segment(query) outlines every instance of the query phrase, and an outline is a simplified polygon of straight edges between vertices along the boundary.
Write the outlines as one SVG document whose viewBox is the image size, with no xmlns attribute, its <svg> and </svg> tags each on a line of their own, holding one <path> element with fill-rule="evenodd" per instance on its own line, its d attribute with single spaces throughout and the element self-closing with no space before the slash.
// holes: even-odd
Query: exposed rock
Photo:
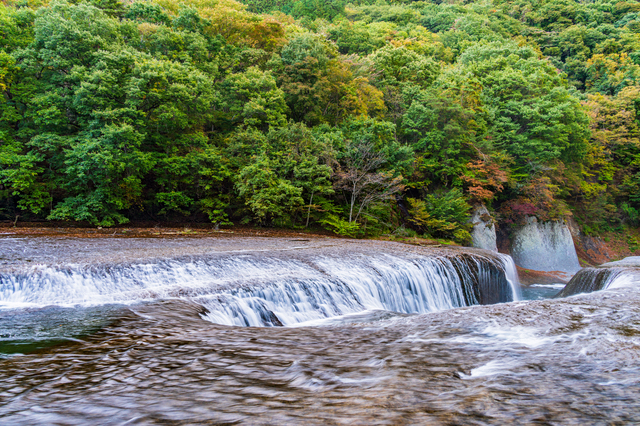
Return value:
<svg viewBox="0 0 640 426">
<path fill-rule="evenodd" d="M 605 242 L 601 238 L 588 236 L 584 235 L 580 235 L 578 238 L 574 238 L 577 253 L 580 259 L 593 265 L 599 265 L 612 259 L 615 255 Z"/>
<path fill-rule="evenodd" d="M 598 237 L 589 236 L 582 233 L 579 226 L 575 220 L 570 217 L 567 221 L 567 225 L 570 231 L 578 257 L 583 264 L 592 265 L 598 265 L 607 262 L 616 256 L 602 239 Z"/>
<path fill-rule="evenodd" d="M 582 233 L 578 224 L 573 217 L 569 217 L 566 221 L 566 224 L 573 238 L 579 238 L 582 234 Z"/>
<path fill-rule="evenodd" d="M 640 268 L 640 256 L 630 256 L 618 261 L 608 262 L 597 267 L 600 268 L 609 268 L 613 267 L 628 268 Z"/>
<path fill-rule="evenodd" d="M 497 252 L 498 251 L 496 243 L 496 231 L 494 221 L 485 205 L 477 205 L 474 210 L 470 221 L 473 225 L 473 229 L 471 233 L 473 247 L 489 250 Z"/>
<path fill-rule="evenodd" d="M 523 268 L 539 271 L 558 271 L 573 274 L 580 270 L 580 266 L 571 233 L 567 225 L 560 221 L 538 222 L 536 218 L 531 216 L 526 218 L 526 224 L 513 232 L 511 248 L 510 252 L 516 264 Z"/>
<path fill-rule="evenodd" d="M 520 282 L 523 286 L 528 286 L 534 284 L 555 284 L 559 283 L 566 284 L 570 280 L 571 276 L 565 272 L 557 271 L 539 271 L 517 267 L 517 270 Z"/>
</svg>

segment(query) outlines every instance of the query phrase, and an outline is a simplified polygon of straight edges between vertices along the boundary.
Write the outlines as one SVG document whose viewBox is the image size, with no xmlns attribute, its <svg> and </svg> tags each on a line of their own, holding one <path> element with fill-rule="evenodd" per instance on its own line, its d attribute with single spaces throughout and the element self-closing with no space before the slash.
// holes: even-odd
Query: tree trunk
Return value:
<svg viewBox="0 0 640 426">
<path fill-rule="evenodd" d="M 308 213 L 305 228 L 308 228 L 310 214 L 310 210 L 312 203 L 314 192 L 312 192 L 309 205 L 308 208 Z"/>
</svg>

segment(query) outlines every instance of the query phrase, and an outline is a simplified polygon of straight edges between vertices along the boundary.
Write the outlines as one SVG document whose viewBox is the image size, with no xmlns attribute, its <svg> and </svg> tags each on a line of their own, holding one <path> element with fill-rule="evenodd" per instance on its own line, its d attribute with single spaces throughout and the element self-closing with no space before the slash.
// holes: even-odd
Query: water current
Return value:
<svg viewBox="0 0 640 426">
<path fill-rule="evenodd" d="M 430 249 L 390 243 L 311 239 L 81 239 L 0 237 L 0 392 L 0 419 L 3 424 L 376 424 L 626 424 L 640 420 L 639 356 L 640 352 L 640 294 L 635 287 L 622 287 L 560 299 L 520 300 L 509 258 L 480 250 Z M 531 299 L 545 296 L 528 292 Z"/>
</svg>

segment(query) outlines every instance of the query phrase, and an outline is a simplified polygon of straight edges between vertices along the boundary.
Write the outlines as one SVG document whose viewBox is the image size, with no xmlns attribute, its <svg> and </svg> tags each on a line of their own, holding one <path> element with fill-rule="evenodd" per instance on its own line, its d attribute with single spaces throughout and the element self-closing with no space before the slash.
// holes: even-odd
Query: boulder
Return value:
<svg viewBox="0 0 640 426">
<path fill-rule="evenodd" d="M 473 248 L 474 247 L 498 252 L 496 241 L 496 230 L 494 221 L 485 205 L 477 205 L 474 209 L 470 221 L 473 225 L 473 228 L 471 232 Z"/>
<path fill-rule="evenodd" d="M 511 241 L 511 254 L 517 266 L 538 271 L 559 271 L 572 275 L 581 269 L 570 230 L 564 222 L 556 221 L 540 222 L 534 217 L 528 216 L 524 225 L 513 231 Z"/>
</svg>

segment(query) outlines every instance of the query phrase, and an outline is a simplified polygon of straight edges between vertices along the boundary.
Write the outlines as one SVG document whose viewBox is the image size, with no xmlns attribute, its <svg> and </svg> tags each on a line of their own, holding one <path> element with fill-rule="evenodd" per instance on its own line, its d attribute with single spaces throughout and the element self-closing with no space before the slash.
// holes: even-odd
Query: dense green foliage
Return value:
<svg viewBox="0 0 640 426">
<path fill-rule="evenodd" d="M 28 218 L 85 221 L 104 227 L 133 220 L 182 220 L 298 227 L 324 227 L 352 237 L 390 232 L 407 227 L 435 237 L 469 240 L 467 221 L 472 204 L 485 203 L 506 223 L 534 214 L 543 219 L 575 216 L 588 233 L 640 223 L 640 3 L 598 0 L 583 4 L 572 0 L 488 0 L 476 2 L 264 0 L 141 0 L 130 2 L 111 0 L 32 2 L 0 4 L 0 219 Z"/>
</svg>

